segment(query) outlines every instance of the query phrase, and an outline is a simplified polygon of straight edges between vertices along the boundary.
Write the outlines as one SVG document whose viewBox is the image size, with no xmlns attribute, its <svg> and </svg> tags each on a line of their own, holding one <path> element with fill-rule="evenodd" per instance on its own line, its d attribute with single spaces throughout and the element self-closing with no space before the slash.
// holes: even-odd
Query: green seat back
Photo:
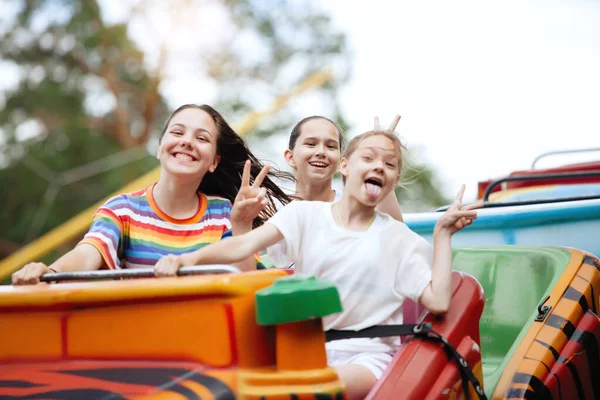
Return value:
<svg viewBox="0 0 600 400">
<path fill-rule="evenodd" d="M 534 247 L 505 246 L 501 247 L 471 248 L 456 248 L 453 255 L 453 268 L 470 274 L 478 280 L 484 289 L 485 303 L 480 323 L 481 342 L 483 362 L 484 385 L 489 395 L 495 386 L 505 365 L 536 316 L 539 303 L 549 294 L 570 261 L 570 253 L 564 249 L 547 247 Z"/>
</svg>

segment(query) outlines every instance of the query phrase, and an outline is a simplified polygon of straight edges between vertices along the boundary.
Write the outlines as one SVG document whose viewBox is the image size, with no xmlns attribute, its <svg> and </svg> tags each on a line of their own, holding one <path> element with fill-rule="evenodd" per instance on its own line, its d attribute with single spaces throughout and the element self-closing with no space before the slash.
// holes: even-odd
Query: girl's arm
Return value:
<svg viewBox="0 0 600 400">
<path fill-rule="evenodd" d="M 240 236 L 236 236 L 211 244 L 193 252 L 178 256 L 170 255 L 161 258 L 155 266 L 154 269 L 156 276 L 175 276 L 179 268 L 185 265 L 224 264 L 230 264 L 239 262 L 244 260 L 251 256 L 260 250 L 268 247 L 278 242 L 284 238 L 280 231 L 273 225 L 269 223 L 265 223 L 264 225 Z M 245 271 L 255 270 L 255 265 L 247 266 L 244 264 L 241 269 Z"/>
<path fill-rule="evenodd" d="M 420 303 L 435 315 L 444 315 L 448 310 L 451 298 L 451 280 L 452 270 L 451 261 L 452 257 L 451 240 L 451 235 L 439 232 L 434 232 L 434 242 L 433 249 L 434 253 L 432 271 L 432 280 L 421 296 Z"/>
<path fill-rule="evenodd" d="M 396 220 L 403 222 L 402 214 L 399 203 L 395 194 L 395 191 L 391 191 L 378 205 L 375 210 L 385 213 L 389 215 Z M 390 132 L 394 132 L 399 122 L 401 117 L 400 115 L 396 115 L 386 130 Z M 382 129 L 380 123 L 379 118 L 376 116 L 374 119 L 374 130 L 378 130 Z"/>
<path fill-rule="evenodd" d="M 386 195 L 381 202 L 377 205 L 376 210 L 390 215 L 393 219 L 403 222 L 402 214 L 399 203 L 396 197 L 395 191 L 392 191 Z"/>
<path fill-rule="evenodd" d="M 51 272 L 62 272 L 85 271 L 97 270 L 103 266 L 104 261 L 99 251 L 92 245 L 83 243 L 77 246 L 54 262 L 48 268 L 44 263 L 38 262 L 29 263 L 12 275 L 12 283 L 15 285 L 21 285 L 36 284 L 40 282 L 40 277 L 46 273 Z"/>
<path fill-rule="evenodd" d="M 254 253 L 240 261 L 231 264 L 243 271 L 248 271 L 256 269 L 256 261 Z M 252 223 L 246 224 L 237 224 L 232 221 L 232 236 L 229 240 L 240 237 L 249 232 L 252 231 Z"/>
<path fill-rule="evenodd" d="M 451 297 L 452 257 L 451 237 L 456 232 L 471 224 L 473 220 L 477 217 L 476 211 L 471 211 L 478 206 L 478 204 L 462 207 L 462 198 L 465 188 L 463 184 L 455 200 L 450 207 L 437 222 L 434 231 L 434 254 L 432 270 L 432 281 L 425 289 L 420 298 L 420 303 L 433 313 L 438 315 L 446 313 L 449 309 Z"/>
</svg>

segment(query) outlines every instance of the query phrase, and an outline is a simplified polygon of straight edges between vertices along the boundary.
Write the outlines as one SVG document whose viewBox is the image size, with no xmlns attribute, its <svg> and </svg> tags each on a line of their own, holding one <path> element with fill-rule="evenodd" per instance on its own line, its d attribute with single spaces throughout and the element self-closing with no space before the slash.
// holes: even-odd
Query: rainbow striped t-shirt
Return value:
<svg viewBox="0 0 600 400">
<path fill-rule="evenodd" d="M 169 216 L 158 207 L 152 196 L 153 185 L 141 190 L 119 195 L 110 199 L 95 213 L 91 227 L 80 244 L 91 244 L 100 252 L 108 269 L 151 267 L 164 255 L 173 254 L 177 255 L 191 252 L 211 243 L 220 241 L 226 232 L 230 233 L 231 225 L 230 221 L 231 209 L 231 202 L 223 197 L 209 196 L 199 193 L 199 208 L 195 215 L 186 219 L 175 219 Z"/>
</svg>

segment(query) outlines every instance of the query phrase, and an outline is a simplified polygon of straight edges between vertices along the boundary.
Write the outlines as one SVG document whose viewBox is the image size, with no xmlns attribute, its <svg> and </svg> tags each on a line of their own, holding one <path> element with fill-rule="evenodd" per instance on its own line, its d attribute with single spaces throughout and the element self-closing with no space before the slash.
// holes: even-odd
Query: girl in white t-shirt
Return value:
<svg viewBox="0 0 600 400">
<path fill-rule="evenodd" d="M 419 302 L 435 314 L 444 314 L 448 309 L 451 297 L 451 235 L 471 223 L 477 213 L 462 205 L 463 186 L 452 205 L 439 219 L 434 230 L 433 247 L 403 224 L 387 215 L 376 211 L 376 207 L 396 186 L 400 178 L 402 145 L 396 135 L 388 131 L 371 131 L 356 137 L 350 142 L 339 166 L 345 183 L 342 199 L 335 203 L 312 201 L 294 201 L 284 207 L 262 226 L 246 234 L 213 244 L 189 254 L 163 257 L 155 266 L 156 275 L 174 275 L 182 265 L 233 263 L 245 258 L 257 251 L 284 240 L 287 256 L 296 261 L 296 273 L 307 274 L 335 282 L 342 300 L 343 312 L 324 318 L 324 328 L 355 330 L 377 325 L 402 323 L 402 303 L 406 297 Z M 398 340 L 382 339 L 354 339 L 327 343 L 328 364 L 336 367 L 340 377 L 345 384 L 350 399 L 362 399 L 373 386 L 389 363 L 398 345 Z"/>
<path fill-rule="evenodd" d="M 291 131 L 288 147 L 283 154 L 287 163 L 293 170 L 297 188 L 291 197 L 302 200 L 332 202 L 341 200 L 342 194 L 333 189 L 333 176 L 339 169 L 341 154 L 344 144 L 344 135 L 340 127 L 334 121 L 322 116 L 310 116 L 298 122 Z M 288 268 L 293 267 L 294 262 L 286 257 L 285 243 L 283 241 L 267 249 L 268 258 L 273 265 L 280 268 Z M 377 210 L 390 215 L 399 221 L 403 221 L 399 204 L 394 192 L 392 190 L 378 206 Z M 387 129 L 390 131 L 394 131 L 400 119 L 398 114 Z M 375 129 L 379 129 L 379 119 L 375 117 Z"/>
</svg>

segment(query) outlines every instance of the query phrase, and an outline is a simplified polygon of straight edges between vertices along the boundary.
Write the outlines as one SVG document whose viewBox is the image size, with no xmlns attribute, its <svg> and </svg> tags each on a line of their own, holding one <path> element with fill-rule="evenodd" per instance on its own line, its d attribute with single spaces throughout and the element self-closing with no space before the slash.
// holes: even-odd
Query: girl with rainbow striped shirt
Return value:
<svg viewBox="0 0 600 400">
<path fill-rule="evenodd" d="M 286 177 L 284 173 L 271 172 L 256 159 L 240 136 L 236 134 L 219 113 L 208 105 L 184 105 L 172 113 L 163 130 L 157 154 L 161 167 L 160 179 L 152 186 L 111 198 L 95 213 L 91 227 L 83 239 L 76 247 L 49 266 L 39 262 L 30 263 L 12 275 L 13 284 L 37 284 L 39 277 L 48 272 L 64 272 L 110 268 L 134 268 L 154 266 L 161 257 L 168 254 L 180 255 L 196 250 L 230 235 L 240 235 L 258 226 L 275 212 L 275 200 L 285 205 L 290 199 L 268 176 Z M 250 256 L 237 264 L 244 269 L 255 269 L 255 258 Z M 256 177 L 250 186 L 250 175 Z"/>
</svg>

